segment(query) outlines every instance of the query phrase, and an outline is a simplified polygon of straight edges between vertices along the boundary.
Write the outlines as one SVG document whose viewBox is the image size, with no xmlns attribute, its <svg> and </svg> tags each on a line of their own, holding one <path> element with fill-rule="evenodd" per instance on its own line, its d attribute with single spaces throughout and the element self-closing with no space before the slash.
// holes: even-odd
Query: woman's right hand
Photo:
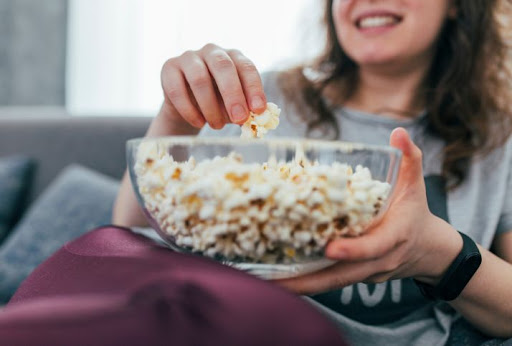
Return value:
<svg viewBox="0 0 512 346">
<path fill-rule="evenodd" d="M 260 76 L 254 64 L 238 50 L 226 50 L 214 44 L 208 44 L 196 51 L 188 51 L 177 57 L 169 59 L 164 65 L 161 72 L 161 79 L 165 100 L 161 114 L 178 127 L 190 126 L 201 129 L 206 122 L 214 129 L 221 129 L 228 123 L 243 124 L 247 119 L 250 111 L 257 113 L 263 112 L 266 107 L 266 100 Z"/>
<path fill-rule="evenodd" d="M 249 110 L 255 113 L 262 113 L 266 108 L 266 99 L 264 94 L 260 75 L 252 62 L 237 50 L 226 50 L 212 44 L 208 44 L 199 50 L 186 52 L 180 56 L 167 60 L 162 69 L 161 78 L 164 95 L 164 101 L 158 116 L 154 118 L 146 134 L 147 137 L 177 135 L 195 135 L 206 122 L 214 129 L 220 129 L 227 123 L 243 124 L 249 116 Z M 113 223 L 127 226 L 146 225 L 146 220 L 138 204 L 129 179 L 129 175 L 125 174 L 114 206 Z"/>
</svg>

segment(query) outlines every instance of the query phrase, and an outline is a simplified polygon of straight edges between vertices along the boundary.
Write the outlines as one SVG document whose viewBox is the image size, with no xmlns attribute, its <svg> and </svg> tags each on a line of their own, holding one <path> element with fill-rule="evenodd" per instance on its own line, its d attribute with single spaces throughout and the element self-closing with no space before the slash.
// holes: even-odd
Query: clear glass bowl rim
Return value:
<svg viewBox="0 0 512 346">
<path fill-rule="evenodd" d="M 347 153 L 357 150 L 366 150 L 379 152 L 396 155 L 397 160 L 402 158 L 402 151 L 389 145 L 382 145 L 368 144 L 357 142 L 351 142 L 339 140 L 324 140 L 314 139 L 292 138 L 282 137 L 278 138 L 244 139 L 237 137 L 219 137 L 185 136 L 160 136 L 158 137 L 146 137 L 134 138 L 127 141 L 127 147 L 136 146 L 142 142 L 149 141 L 156 141 L 165 142 L 166 145 L 202 145 L 206 144 L 219 145 L 235 145 L 239 144 L 248 145 L 254 144 L 259 145 L 263 144 L 271 146 L 285 147 L 295 149 L 298 143 L 303 150 L 314 149 L 339 150 Z"/>
</svg>

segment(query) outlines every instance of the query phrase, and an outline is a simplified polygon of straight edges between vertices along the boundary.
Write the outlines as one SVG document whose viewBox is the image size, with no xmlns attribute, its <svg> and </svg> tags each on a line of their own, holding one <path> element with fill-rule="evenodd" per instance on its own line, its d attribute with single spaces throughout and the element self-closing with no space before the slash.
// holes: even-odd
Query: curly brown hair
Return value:
<svg viewBox="0 0 512 346">
<path fill-rule="evenodd" d="M 511 132 L 512 97 L 510 60 L 512 56 L 509 44 L 511 31 L 509 25 L 512 20 L 510 0 L 456 0 L 457 18 L 447 20 L 438 39 L 436 52 L 428 73 L 417 95 L 423 99 L 427 115 L 427 130 L 445 141 L 442 173 L 452 188 L 458 186 L 466 178 L 470 162 L 477 154 L 485 154 L 504 144 Z M 326 0 L 323 23 L 326 28 L 326 46 L 322 54 L 310 64 L 304 64 L 282 72 L 278 81 L 285 94 L 293 103 L 306 105 L 317 117 L 306 119 L 310 131 L 321 125 L 334 125 L 327 128 L 335 129 L 335 138 L 339 137 L 338 124 L 326 100 L 327 90 L 335 88 L 337 93 L 336 102 L 341 103 L 349 98 L 357 79 L 357 64 L 347 56 L 339 44 L 332 16 L 332 0 Z M 321 78 L 311 78 L 304 73 L 309 68 Z"/>
</svg>

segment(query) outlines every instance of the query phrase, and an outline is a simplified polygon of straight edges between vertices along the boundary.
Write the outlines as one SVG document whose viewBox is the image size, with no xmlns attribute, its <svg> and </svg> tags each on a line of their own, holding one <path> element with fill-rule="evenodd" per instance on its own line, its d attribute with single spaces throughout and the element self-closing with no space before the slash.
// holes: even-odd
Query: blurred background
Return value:
<svg viewBox="0 0 512 346">
<path fill-rule="evenodd" d="M 213 42 L 223 47 L 239 49 L 255 62 L 257 67 L 262 71 L 297 62 L 314 54 L 315 36 L 300 23 L 312 16 L 320 17 L 320 3 L 316 0 L 267 0 L 253 1 L 221 0 L 32 0 L 0 0 L 0 114 L 12 114 L 27 107 L 39 107 L 38 114 L 48 112 L 52 114 L 127 116 L 154 116 L 161 103 L 160 70 L 165 60 L 189 50 L 198 49 L 208 42 Z M 301 51 L 298 44 L 309 39 L 311 49 Z"/>
<path fill-rule="evenodd" d="M 163 99 L 160 83 L 160 70 L 166 60 L 187 50 L 197 50 L 210 41 L 223 47 L 239 49 L 252 59 L 260 71 L 279 68 L 310 57 L 315 51 L 315 35 L 309 23 L 320 11 L 319 0 L 262 0 L 256 1 L 220 0 L 0 0 L 0 306 L 8 301 L 19 285 L 36 266 L 67 242 L 92 229 L 111 222 L 112 208 L 126 164 L 125 142 L 130 139 L 143 136 Z"/>
</svg>

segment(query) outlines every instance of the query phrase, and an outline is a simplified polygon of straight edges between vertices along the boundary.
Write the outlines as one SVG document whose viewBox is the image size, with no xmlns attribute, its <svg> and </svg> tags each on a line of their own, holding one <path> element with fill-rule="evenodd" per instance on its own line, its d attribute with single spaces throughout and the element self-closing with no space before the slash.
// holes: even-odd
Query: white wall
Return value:
<svg viewBox="0 0 512 346">
<path fill-rule="evenodd" d="M 169 58 L 190 49 L 198 49 L 208 42 L 213 42 L 228 48 L 237 48 L 251 58 L 260 70 L 265 70 L 283 61 L 295 61 L 302 56 L 296 54 L 299 42 L 304 39 L 302 21 L 311 19 L 322 2 L 315 0 L 262 0 L 256 1 L 226 0 L 70 0 L 67 71 L 67 108 L 73 114 L 118 114 L 122 115 L 139 114 L 155 115 L 162 100 L 159 75 L 162 64 Z"/>
</svg>

